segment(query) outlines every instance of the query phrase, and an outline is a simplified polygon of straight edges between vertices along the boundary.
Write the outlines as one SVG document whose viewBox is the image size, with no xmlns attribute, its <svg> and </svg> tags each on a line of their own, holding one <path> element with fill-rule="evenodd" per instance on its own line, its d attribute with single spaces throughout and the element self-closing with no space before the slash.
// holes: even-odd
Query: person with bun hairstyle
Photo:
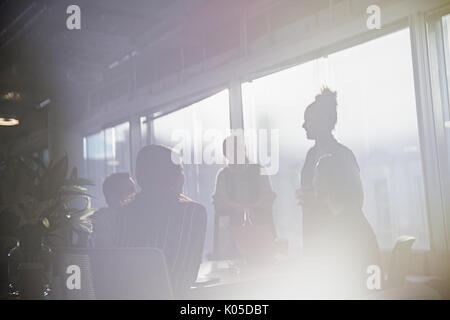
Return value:
<svg viewBox="0 0 450 320">
<path fill-rule="evenodd" d="M 337 121 L 337 94 L 327 88 L 323 88 L 312 103 L 305 109 L 303 127 L 306 131 L 307 139 L 315 141 L 314 146 L 308 151 L 301 173 L 301 187 L 296 194 L 302 208 L 303 218 L 303 242 L 304 256 L 317 267 L 332 263 L 328 267 L 349 270 L 358 270 L 352 273 L 360 281 L 361 266 L 369 263 L 374 264 L 378 262 L 378 246 L 374 232 L 362 212 L 364 197 L 359 168 L 356 158 L 351 150 L 337 141 L 333 134 Z M 345 263 L 335 264 L 340 261 L 346 259 Z M 353 246 L 355 242 L 360 246 Z"/>
<path fill-rule="evenodd" d="M 369 222 L 362 211 L 362 203 L 360 199 L 362 191 L 361 181 L 358 170 L 355 170 L 352 162 L 345 162 L 345 158 L 330 154 L 320 157 L 316 166 L 313 181 L 313 185 L 316 201 L 316 214 L 323 217 L 317 233 L 317 240 L 315 244 L 315 249 L 320 252 L 314 257 L 320 257 L 315 261 L 322 264 L 331 271 L 335 278 L 340 280 L 341 292 L 353 295 L 369 293 L 366 283 L 368 266 L 380 265 L 379 246 L 374 232 Z"/>
</svg>

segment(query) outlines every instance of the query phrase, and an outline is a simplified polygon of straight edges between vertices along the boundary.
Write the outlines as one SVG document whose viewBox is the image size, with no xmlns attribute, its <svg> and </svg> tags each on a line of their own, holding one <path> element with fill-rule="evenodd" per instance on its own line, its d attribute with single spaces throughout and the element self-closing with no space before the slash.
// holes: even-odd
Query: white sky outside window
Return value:
<svg viewBox="0 0 450 320">
<path fill-rule="evenodd" d="M 180 140 L 174 139 L 173 133 L 184 131 L 190 137 L 191 155 L 191 164 L 184 164 L 185 176 L 186 176 L 185 187 L 185 194 L 206 207 L 208 215 L 208 222 L 204 253 L 211 253 L 213 247 L 213 243 L 214 211 L 211 197 L 214 191 L 216 175 L 218 170 L 224 165 L 218 164 L 205 164 L 204 159 L 198 159 L 201 163 L 195 164 L 194 154 L 197 150 L 200 155 L 211 142 L 204 134 L 211 129 L 216 130 L 221 133 L 220 146 L 230 128 L 229 109 L 229 97 L 228 90 L 224 90 L 212 96 L 179 110 L 153 120 L 154 139 L 153 143 L 165 145 L 171 147 L 176 147 Z"/>
<path fill-rule="evenodd" d="M 277 175 L 272 176 L 272 182 L 278 195 L 275 206 L 276 223 L 279 234 L 289 239 L 291 246 L 301 246 L 301 211 L 293 193 L 299 186 L 299 176 L 307 150 L 314 144 L 307 140 L 302 125 L 304 111 L 325 84 L 338 93 L 338 121 L 335 132 L 337 140 L 352 149 L 360 165 L 365 195 L 364 211 L 376 233 L 381 248 L 391 248 L 398 236 L 406 234 L 418 238 L 414 248 L 419 249 L 429 248 L 429 237 L 426 216 L 422 170 L 418 136 L 414 85 L 409 30 L 405 29 L 330 55 L 243 84 L 244 128 L 271 128 L 280 130 L 280 169 Z"/>
<path fill-rule="evenodd" d="M 450 101 L 450 21 L 450 15 L 448 15 L 443 17 L 442 21 L 443 23 L 444 45 L 444 49 L 446 61 L 445 60 L 446 65 L 447 75 L 448 101 Z M 449 171 L 450 169 L 450 102 L 448 106 L 444 106 L 444 126 L 446 135 L 447 143 L 447 148 Z"/>
<path fill-rule="evenodd" d="M 140 119 L 140 146 L 143 147 L 147 145 L 148 143 L 148 126 L 147 117 L 145 116 L 141 116 Z"/>
<path fill-rule="evenodd" d="M 102 187 L 103 181 L 105 177 L 105 157 L 106 159 L 105 150 L 105 139 L 104 130 L 97 133 L 84 138 L 84 148 L 85 152 L 84 156 L 85 164 L 85 173 L 86 177 L 92 181 L 96 185 L 92 186 L 89 186 L 89 193 L 93 196 L 92 203 L 94 208 L 98 208 L 104 204 L 102 191 Z"/>
<path fill-rule="evenodd" d="M 129 123 L 127 122 L 111 127 L 89 136 L 83 138 L 83 155 L 85 163 L 85 173 L 86 177 L 94 182 L 95 186 L 89 187 L 89 191 L 93 198 L 93 207 L 98 208 L 105 205 L 104 197 L 102 191 L 102 186 L 105 178 L 112 173 L 121 172 L 130 172 L 130 151 L 129 128 Z"/>
<path fill-rule="evenodd" d="M 118 172 L 129 172 L 130 168 L 130 147 L 129 126 L 129 122 L 125 122 L 105 130 L 106 155 L 107 171 L 107 175 Z"/>
</svg>

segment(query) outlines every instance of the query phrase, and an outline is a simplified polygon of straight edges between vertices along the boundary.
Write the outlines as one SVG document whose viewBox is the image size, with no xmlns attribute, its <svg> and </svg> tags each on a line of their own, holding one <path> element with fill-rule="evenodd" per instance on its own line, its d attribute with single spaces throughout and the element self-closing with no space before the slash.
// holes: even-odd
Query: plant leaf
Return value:
<svg viewBox="0 0 450 320">
<path fill-rule="evenodd" d="M 84 220 L 87 218 L 91 216 L 95 213 L 95 209 L 91 208 L 87 208 L 83 210 L 79 210 L 70 214 L 70 219 L 71 219 L 80 220 L 78 221 Z"/>
</svg>

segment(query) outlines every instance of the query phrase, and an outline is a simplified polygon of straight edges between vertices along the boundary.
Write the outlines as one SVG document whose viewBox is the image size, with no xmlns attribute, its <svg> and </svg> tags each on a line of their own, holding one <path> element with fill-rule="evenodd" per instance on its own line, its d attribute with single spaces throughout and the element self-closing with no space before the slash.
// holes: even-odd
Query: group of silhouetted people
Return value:
<svg viewBox="0 0 450 320">
<path fill-rule="evenodd" d="M 171 149 L 158 145 L 149 145 L 140 150 L 136 163 L 136 179 L 141 191 L 136 193 L 136 185 L 128 173 L 117 173 L 108 177 L 103 184 L 103 189 L 108 206 L 99 210 L 95 215 L 93 240 L 96 247 L 151 247 L 160 249 L 164 254 L 174 293 L 178 296 L 182 296 L 185 292 L 195 281 L 201 261 L 206 228 L 206 211 L 204 207 L 183 195 L 184 175 L 181 161 Z"/>
<path fill-rule="evenodd" d="M 207 215 L 204 206 L 183 195 L 184 175 L 180 156 L 169 148 L 159 145 L 150 145 L 141 149 L 137 156 L 135 177 L 141 191 L 136 193 L 136 184 L 128 173 L 117 173 L 110 176 L 104 181 L 103 190 L 108 207 L 100 209 L 95 215 L 93 239 L 96 247 L 155 247 L 161 249 L 165 256 L 174 291 L 178 296 L 182 296 L 195 281 L 201 263 L 206 230 Z M 347 274 L 349 279 L 355 279 L 355 286 L 363 286 L 366 268 L 370 265 L 379 264 L 379 250 L 375 235 L 362 211 L 363 201 L 363 190 L 357 161 L 351 150 L 336 141 L 332 133 L 337 121 L 337 104 L 336 93 L 325 88 L 305 110 L 303 127 L 306 131 L 307 138 L 315 141 L 315 145 L 308 151 L 301 174 L 301 187 L 296 193 L 303 212 L 303 246 L 306 260 L 313 265 L 324 265 L 341 274 Z M 276 197 L 268 176 L 263 174 L 264 167 L 249 162 L 246 157 L 243 136 L 233 135 L 223 141 L 223 153 L 229 163 L 217 173 L 215 192 L 212 196 L 216 217 L 225 216 L 229 217 L 233 238 L 239 252 L 251 256 L 251 252 L 274 247 L 277 238 L 272 209 Z M 238 162 L 239 151 L 244 153 L 243 161 Z"/>
</svg>

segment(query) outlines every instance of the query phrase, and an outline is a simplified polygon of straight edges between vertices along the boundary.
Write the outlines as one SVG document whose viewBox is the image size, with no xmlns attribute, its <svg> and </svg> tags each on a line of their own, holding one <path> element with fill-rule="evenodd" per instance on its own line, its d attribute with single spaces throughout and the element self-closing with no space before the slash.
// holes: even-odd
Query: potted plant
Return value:
<svg viewBox="0 0 450 320">
<path fill-rule="evenodd" d="M 8 253 L 8 275 L 11 294 L 25 298 L 38 298 L 46 295 L 49 290 L 52 271 L 51 247 L 61 245 L 71 245 L 74 232 L 80 237 L 92 232 L 92 226 L 89 216 L 93 214 L 95 210 L 91 206 L 91 199 L 85 186 L 91 185 L 91 181 L 79 177 L 75 166 L 68 175 L 68 160 L 66 155 L 59 160 L 46 165 L 38 157 L 9 156 L 0 161 L 0 221 L 2 236 L 16 237 L 17 245 Z"/>
</svg>

